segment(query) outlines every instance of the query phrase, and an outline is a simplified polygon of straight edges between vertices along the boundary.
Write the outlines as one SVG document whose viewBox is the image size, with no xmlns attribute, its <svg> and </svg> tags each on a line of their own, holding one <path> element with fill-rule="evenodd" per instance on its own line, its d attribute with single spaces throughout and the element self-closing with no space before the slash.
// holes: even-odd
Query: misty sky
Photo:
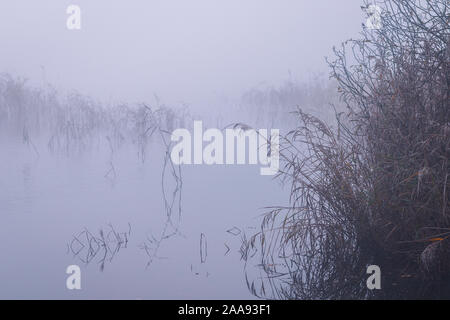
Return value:
<svg viewBox="0 0 450 320">
<path fill-rule="evenodd" d="M 46 81 L 59 88 L 74 90 L 102 99 L 134 102 L 153 99 L 153 94 L 157 93 L 163 100 L 172 103 L 182 101 L 201 104 L 211 98 L 227 95 L 232 96 L 263 83 L 276 85 L 288 78 L 289 72 L 298 80 L 316 72 L 329 72 L 323 58 L 331 55 L 331 48 L 348 38 L 356 36 L 364 19 L 360 6 L 362 0 L 193 0 L 34 0 L 1 0 L 0 5 L 0 72 L 9 72 L 15 75 L 28 77 L 34 84 L 41 84 Z M 82 31 L 69 31 L 66 27 L 66 9 L 69 4 L 80 5 L 82 12 Z"/>
</svg>

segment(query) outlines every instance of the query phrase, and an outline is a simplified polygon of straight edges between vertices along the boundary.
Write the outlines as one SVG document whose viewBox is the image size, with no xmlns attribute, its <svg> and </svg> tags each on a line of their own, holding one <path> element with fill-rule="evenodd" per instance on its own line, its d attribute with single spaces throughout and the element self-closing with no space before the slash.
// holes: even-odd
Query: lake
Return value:
<svg viewBox="0 0 450 320">
<path fill-rule="evenodd" d="M 118 147 L 112 147 L 104 136 L 99 135 L 86 150 L 50 151 L 46 139 L 34 141 L 35 147 L 4 135 L 0 140 L 1 159 L 0 165 L 0 250 L 3 254 L 0 266 L 0 299 L 253 299 L 245 280 L 245 271 L 252 277 L 258 277 L 257 269 L 250 265 L 246 267 L 239 252 L 243 235 L 256 232 L 265 207 L 287 203 L 288 194 L 272 176 L 260 176 L 260 165 L 183 165 L 177 187 L 178 166 L 173 173 L 168 162 L 163 179 L 165 147 L 155 138 L 146 148 L 145 162 L 139 155 L 136 146 L 127 142 Z M 66 285 L 66 267 L 77 264 L 81 270 L 81 290 L 67 290 Z"/>
</svg>

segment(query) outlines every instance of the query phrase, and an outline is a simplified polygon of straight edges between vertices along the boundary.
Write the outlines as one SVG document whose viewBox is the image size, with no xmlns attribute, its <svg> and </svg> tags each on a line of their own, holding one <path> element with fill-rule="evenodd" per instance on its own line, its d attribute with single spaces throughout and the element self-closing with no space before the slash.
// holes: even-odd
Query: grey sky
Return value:
<svg viewBox="0 0 450 320">
<path fill-rule="evenodd" d="M 175 102 L 182 100 L 193 103 L 200 103 L 216 95 L 235 95 L 262 82 L 277 84 L 288 77 L 289 70 L 298 79 L 312 72 L 327 72 L 323 56 L 330 55 L 332 46 L 348 38 L 356 35 L 364 18 L 359 6 L 362 0 L 332 0 L 177 0 L 42 0 L 36 1 L 14 0 L 2 0 L 0 4 L 0 70 L 27 77 L 35 83 L 42 83 L 43 79 L 60 88 L 73 89 L 103 99 L 137 101 L 153 99 L 153 93 L 159 94 L 164 101 Z M 82 31 L 70 31 L 66 29 L 66 9 L 69 4 L 80 5 L 82 12 Z"/>
</svg>

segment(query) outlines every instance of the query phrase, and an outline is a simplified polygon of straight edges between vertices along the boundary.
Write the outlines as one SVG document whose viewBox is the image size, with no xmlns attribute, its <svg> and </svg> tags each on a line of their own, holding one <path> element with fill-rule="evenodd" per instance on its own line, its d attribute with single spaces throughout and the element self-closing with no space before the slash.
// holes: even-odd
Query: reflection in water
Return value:
<svg viewBox="0 0 450 320">
<path fill-rule="evenodd" d="M 207 249 L 207 242 L 205 234 L 201 233 L 200 238 L 200 259 L 201 263 L 205 263 L 206 262 L 207 254 L 208 256 Z"/>
<path fill-rule="evenodd" d="M 86 265 L 92 262 L 97 256 L 98 258 L 97 262 L 100 264 L 100 271 L 104 271 L 106 261 L 107 262 L 111 263 L 120 250 L 128 247 L 129 237 L 131 234 L 131 225 L 128 223 L 128 231 L 124 232 L 117 232 L 111 224 L 109 224 L 107 229 L 100 229 L 97 237 L 87 229 L 81 231 L 78 235 L 74 235 L 72 240 L 68 246 L 69 252 L 73 254 L 73 256 L 77 258 Z"/>
<path fill-rule="evenodd" d="M 158 132 L 165 148 L 165 152 L 161 177 L 161 186 L 165 215 L 165 222 L 161 233 L 157 236 L 152 234 L 148 234 L 145 239 L 138 247 L 145 252 L 148 258 L 147 267 L 149 267 L 155 259 L 161 259 L 164 257 L 157 255 L 163 241 L 176 236 L 183 236 L 180 231 L 179 227 L 181 220 L 181 193 L 182 189 L 181 166 L 175 167 L 170 158 L 171 142 L 164 136 L 170 133 L 162 129 L 152 121 L 152 126 L 146 129 L 140 137 L 141 144 L 144 139 L 143 135 Z M 76 236 L 73 236 L 73 239 L 69 246 L 70 252 L 86 264 L 90 263 L 97 255 L 101 256 L 100 262 L 100 271 L 104 270 L 105 261 L 112 262 L 113 258 L 122 248 L 126 248 L 128 244 L 128 237 L 131 231 L 130 223 L 128 233 L 123 232 L 117 233 L 111 224 L 108 225 L 110 230 L 106 233 L 101 229 L 99 232 L 99 237 L 95 237 L 86 229 Z M 109 169 L 103 177 L 113 183 L 117 176 L 114 164 L 114 154 L 115 152 L 111 138 L 107 136 L 109 155 L 108 165 Z M 145 158 L 142 153 L 146 151 L 141 147 L 138 153 L 142 161 L 145 162 Z M 202 263 L 204 263 L 203 256 Z"/>
<path fill-rule="evenodd" d="M 161 186 L 166 217 L 163 229 L 160 235 L 156 237 L 153 235 L 147 235 L 146 239 L 140 246 L 141 249 L 145 251 L 149 259 L 147 266 L 148 268 L 155 259 L 161 259 L 162 257 L 158 256 L 158 252 L 161 246 L 162 242 L 175 236 L 184 236 L 179 232 L 179 227 L 181 220 L 181 216 L 182 210 L 181 206 L 182 194 L 182 187 L 181 166 L 175 167 L 170 157 L 171 142 L 167 142 L 167 138 L 164 136 L 169 133 L 159 127 L 152 130 L 152 135 L 156 129 L 157 129 L 160 134 L 161 139 L 165 147 L 165 153 L 161 179 Z M 172 192 L 168 194 L 166 189 L 171 187 L 167 180 L 166 182 L 167 173 L 170 173 L 169 177 L 173 178 L 172 183 Z M 147 133 L 150 130 L 146 130 Z"/>
<path fill-rule="evenodd" d="M 37 298 L 73 298 L 73 292 L 65 292 L 64 271 L 69 264 L 80 264 L 87 286 L 78 294 L 83 298 L 237 298 L 241 299 L 252 298 L 243 280 L 242 265 L 239 261 L 239 239 L 245 229 L 241 226 L 256 224 L 253 219 L 258 209 L 284 196 L 270 178 L 260 176 L 255 166 L 175 166 L 170 160 L 170 134 L 176 128 L 190 128 L 191 118 L 185 110 L 173 110 L 160 104 L 152 109 L 146 105 L 130 106 L 124 105 L 104 107 L 87 98 L 75 94 L 60 100 L 55 93 L 35 92 L 7 78 L 5 86 L 0 85 L 0 96 L 8 102 L 0 104 L 0 112 L 6 111 L 9 118 L 1 125 L 0 198 L 0 250 L 12 258 L 0 264 L 0 282 L 5 284 L 0 291 L 0 297 Z M 31 265 L 40 270 L 40 277 L 26 277 Z M 28 257 L 18 256 L 15 252 L 28 250 L 32 245 L 35 249 Z M 15 96 L 21 97 L 19 102 L 14 100 Z M 186 292 L 185 287 L 195 288 Z M 151 272 L 145 269 L 151 265 Z"/>
</svg>

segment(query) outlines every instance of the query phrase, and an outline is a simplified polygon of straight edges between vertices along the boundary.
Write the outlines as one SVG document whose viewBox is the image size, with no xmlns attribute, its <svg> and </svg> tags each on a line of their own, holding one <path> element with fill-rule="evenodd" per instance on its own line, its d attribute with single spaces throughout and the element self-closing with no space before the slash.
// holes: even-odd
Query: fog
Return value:
<svg viewBox="0 0 450 320">
<path fill-rule="evenodd" d="M 356 35 L 364 19 L 359 0 L 343 1 L 270 0 L 185 1 L 51 0 L 28 1 L 17 0 L 0 2 L 0 197 L 0 250 L 9 258 L 0 265 L 0 298 L 150 298 L 223 299 L 254 298 L 246 285 L 245 274 L 259 275 L 242 261 L 241 243 L 246 233 L 256 229 L 265 207 L 288 203 L 289 193 L 275 177 L 260 175 L 256 165 L 228 166 L 169 166 L 167 157 L 170 132 L 179 127 L 192 128 L 192 120 L 203 119 L 206 126 L 222 129 L 231 123 L 243 122 L 263 128 L 287 130 L 296 123 L 289 112 L 299 105 L 327 119 L 332 118 L 328 103 L 337 103 L 335 86 L 327 80 L 329 71 L 324 56 L 332 56 L 332 47 Z M 82 273 L 82 290 L 67 290 L 65 269 L 71 264 L 80 265 Z M 81 30 L 68 30 L 66 9 L 71 3 L 81 7 Z"/>
<path fill-rule="evenodd" d="M 277 85 L 291 75 L 298 79 L 306 79 L 313 73 L 329 73 L 324 58 L 331 55 L 332 46 L 356 35 L 364 19 L 359 0 L 343 1 L 326 0 L 316 1 L 298 0 L 266 1 L 248 0 L 211 1 L 203 0 L 177 1 L 135 0 L 131 1 L 105 0 L 54 1 L 50 0 L 29 1 L 19 0 L 0 2 L 0 70 L 27 77 L 35 83 L 48 83 L 66 90 L 75 90 L 108 101 L 152 101 L 154 93 L 169 103 L 185 102 L 195 107 L 200 105 L 204 107 L 220 98 L 240 95 L 243 91 L 263 83 Z M 66 27 L 66 7 L 71 4 L 80 5 L 83 29 L 69 32 Z"/>
</svg>

